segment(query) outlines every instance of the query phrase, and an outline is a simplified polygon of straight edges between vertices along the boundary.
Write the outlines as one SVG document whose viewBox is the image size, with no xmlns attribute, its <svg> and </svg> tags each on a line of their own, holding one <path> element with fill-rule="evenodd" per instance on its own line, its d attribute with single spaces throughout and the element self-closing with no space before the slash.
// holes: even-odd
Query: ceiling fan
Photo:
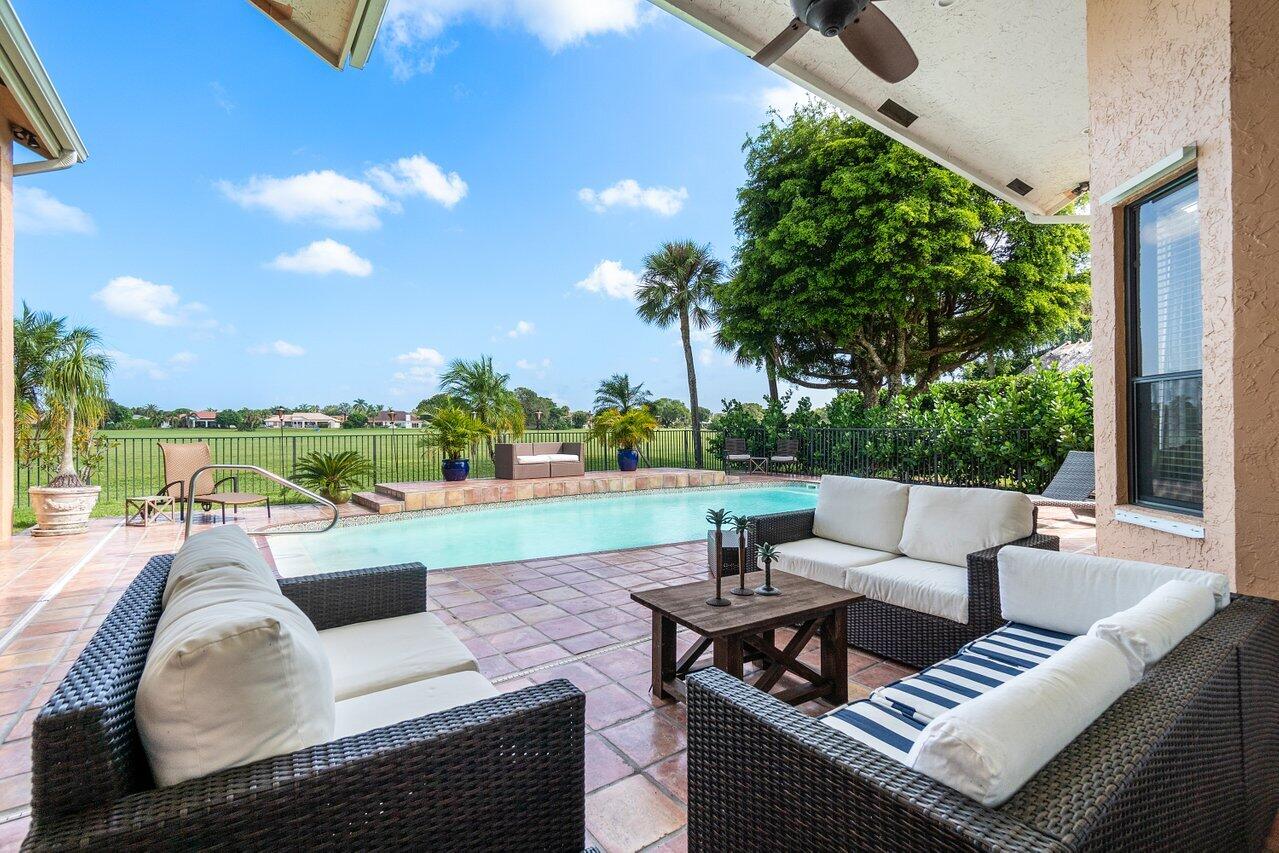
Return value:
<svg viewBox="0 0 1279 853">
<path fill-rule="evenodd" d="M 838 37 L 851 54 L 869 70 L 889 83 L 898 83 L 912 74 L 918 66 L 918 59 L 906 38 L 888 16 L 875 5 L 876 0 L 789 0 L 796 16 L 785 29 L 754 56 L 754 60 L 765 66 L 773 65 L 811 29 L 827 37 Z"/>
</svg>

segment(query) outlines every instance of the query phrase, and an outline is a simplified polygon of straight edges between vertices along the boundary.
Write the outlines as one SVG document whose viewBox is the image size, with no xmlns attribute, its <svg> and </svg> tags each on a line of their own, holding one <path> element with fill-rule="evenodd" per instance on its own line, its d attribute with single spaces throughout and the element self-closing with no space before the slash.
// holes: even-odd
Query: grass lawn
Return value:
<svg viewBox="0 0 1279 853">
<path fill-rule="evenodd" d="M 106 447 L 102 465 L 93 472 L 92 483 L 104 487 L 93 516 L 122 516 L 125 497 L 155 494 L 165 483 L 158 441 L 208 441 L 214 462 L 254 464 L 287 477 L 306 453 L 354 450 L 373 462 L 376 474 L 362 488 L 369 489 L 374 483 L 441 479 L 439 450 L 419 447 L 420 430 L 372 428 L 362 429 L 279 430 L 165 429 L 116 430 L 102 432 Z M 691 430 L 662 430 L 644 451 L 643 465 L 654 467 L 694 467 Z M 526 432 L 523 441 L 580 441 L 584 444 L 587 470 L 616 469 L 615 452 L 590 439 L 586 430 L 544 431 Z M 35 524 L 27 501 L 26 487 L 47 482 L 47 473 L 18 465 L 14 523 L 18 530 Z M 241 476 L 239 490 L 272 496 L 272 502 L 300 502 L 304 497 L 251 473 Z M 494 468 L 485 446 L 471 458 L 473 477 L 492 477 Z M 719 461 L 704 453 L 706 467 L 719 467 Z M 704 432 L 704 445 L 712 433 Z M 218 478 L 233 472 L 215 473 Z"/>
</svg>

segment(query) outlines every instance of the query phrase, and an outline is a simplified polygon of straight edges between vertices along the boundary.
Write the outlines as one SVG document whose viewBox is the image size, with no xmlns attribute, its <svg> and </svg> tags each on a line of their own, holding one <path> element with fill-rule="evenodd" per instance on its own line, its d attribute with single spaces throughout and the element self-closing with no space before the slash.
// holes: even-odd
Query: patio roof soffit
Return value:
<svg viewBox="0 0 1279 853">
<path fill-rule="evenodd" d="M 919 68 L 901 83 L 889 84 L 869 72 L 836 39 L 809 32 L 772 67 L 775 72 L 967 178 L 1033 216 L 1053 215 L 1072 202 L 1088 180 L 1088 107 L 1085 56 L 1085 0 L 883 0 L 877 4 L 907 36 L 919 58 Z M 745 55 L 752 56 L 784 29 L 794 15 L 788 0 L 650 0 L 657 5 Z"/>
<path fill-rule="evenodd" d="M 10 138 L 38 156 L 39 160 L 15 164 L 15 175 L 27 174 L 64 168 L 87 159 L 87 151 L 38 55 L 9 0 L 0 0 L 0 113 L 7 122 Z"/>
<path fill-rule="evenodd" d="M 369 58 L 388 0 L 248 0 L 251 4 L 336 69 L 343 70 L 348 62 L 354 68 L 363 68 Z"/>
</svg>

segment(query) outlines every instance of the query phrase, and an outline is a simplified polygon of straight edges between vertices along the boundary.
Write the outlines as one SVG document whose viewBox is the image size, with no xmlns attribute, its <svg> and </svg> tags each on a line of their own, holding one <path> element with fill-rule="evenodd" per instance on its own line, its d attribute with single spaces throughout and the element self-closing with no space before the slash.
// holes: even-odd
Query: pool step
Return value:
<svg viewBox="0 0 1279 853">
<path fill-rule="evenodd" d="M 379 514 L 391 514 L 403 512 L 405 508 L 404 502 L 383 494 L 372 492 L 358 492 L 353 495 L 353 502 L 360 506 Z"/>
</svg>

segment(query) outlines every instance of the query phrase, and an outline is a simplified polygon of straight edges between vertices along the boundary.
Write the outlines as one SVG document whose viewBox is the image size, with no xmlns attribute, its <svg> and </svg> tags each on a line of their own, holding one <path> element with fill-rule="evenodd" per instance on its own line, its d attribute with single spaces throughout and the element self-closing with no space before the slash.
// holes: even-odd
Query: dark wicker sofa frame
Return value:
<svg viewBox="0 0 1279 853">
<path fill-rule="evenodd" d="M 691 851 L 866 850 L 1218 851 L 1262 849 L 1279 800 L 1279 604 L 1265 599 L 1237 598 L 1172 651 L 1004 805 L 990 809 L 886 757 L 719 670 L 707 669 L 688 678 L 689 847 Z"/>
<path fill-rule="evenodd" d="M 33 740 L 33 826 L 23 850 L 299 849 L 580 850 L 584 834 L 584 694 L 562 679 L 163 788 L 155 788 L 134 722 L 134 697 L 161 609 L 161 597 L 172 556 L 153 558 L 125 592 L 36 719 Z M 426 567 L 413 564 L 280 580 L 281 588 L 321 629 L 426 610 Z"/>
<path fill-rule="evenodd" d="M 963 623 L 866 598 L 849 605 L 847 623 L 849 645 L 917 667 L 927 666 L 958 651 L 961 646 L 990 632 L 1001 624 L 997 555 L 1002 546 L 1014 545 L 1055 551 L 1059 549 L 1059 537 L 1035 533 L 1025 538 L 968 555 L 968 622 Z M 748 538 L 748 553 L 755 556 L 759 543 L 781 544 L 813 537 L 815 510 L 803 510 L 755 516 Z"/>
</svg>

